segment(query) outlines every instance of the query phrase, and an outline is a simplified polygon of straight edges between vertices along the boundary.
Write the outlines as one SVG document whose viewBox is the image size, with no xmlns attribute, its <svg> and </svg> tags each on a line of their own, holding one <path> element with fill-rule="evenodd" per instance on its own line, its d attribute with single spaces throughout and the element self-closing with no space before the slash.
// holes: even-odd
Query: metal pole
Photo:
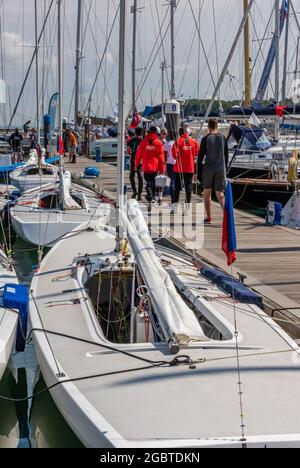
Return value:
<svg viewBox="0 0 300 468">
<path fill-rule="evenodd" d="M 300 41 L 300 37 L 298 37 L 297 42 L 296 55 L 296 59 L 294 75 L 294 78 L 295 84 L 297 79 L 298 73 L 299 61 L 299 57 Z M 294 104 L 293 114 L 295 115 L 296 113 L 296 100 Z"/>
<path fill-rule="evenodd" d="M 250 12 L 254 4 L 255 0 L 250 0 L 248 8 L 244 13 L 244 15 L 238 31 L 231 49 L 219 79 L 213 94 L 212 98 L 208 107 L 206 113 L 205 117 L 201 126 L 201 131 L 210 113 L 215 100 L 218 95 L 221 86 L 227 73 L 238 43 L 246 22 L 248 18 Z"/>
<path fill-rule="evenodd" d="M 58 120 L 59 134 L 62 138 L 62 100 L 63 98 L 62 93 L 63 89 L 62 68 L 62 27 L 61 29 L 62 21 L 62 15 L 61 11 L 62 7 L 62 1 L 64 0 L 57 0 L 57 4 L 58 24 L 58 81 L 59 95 L 58 116 Z"/>
<path fill-rule="evenodd" d="M 171 8 L 170 7 L 171 15 L 171 99 L 175 99 L 176 97 L 175 80 L 175 20 L 175 12 L 177 4 L 177 0 L 170 0 L 170 4 Z"/>
<path fill-rule="evenodd" d="M 276 104 L 279 105 L 280 99 L 280 15 L 279 0 L 275 0 L 275 26 L 276 48 L 275 69 L 275 96 Z"/>
<path fill-rule="evenodd" d="M 82 14 L 82 0 L 78 0 L 77 23 L 77 35 L 76 58 L 76 62 L 75 93 L 75 119 L 74 117 L 75 127 L 76 131 L 78 131 L 78 122 L 80 90 L 80 67 L 82 55 L 81 44 L 81 26 L 82 20 L 81 22 Z"/>
<path fill-rule="evenodd" d="M 165 84 L 165 74 L 166 64 L 164 60 L 162 63 L 161 69 L 162 71 L 162 113 L 161 111 L 162 117 L 162 126 L 166 125 L 165 124 L 165 114 L 164 110 L 165 96 L 164 92 Z"/>
<path fill-rule="evenodd" d="M 137 12 L 138 8 L 137 4 L 137 0 L 134 0 L 134 4 L 132 7 L 131 11 L 133 14 L 133 39 L 132 60 L 132 112 L 136 112 L 136 53 L 137 31 Z"/>
<path fill-rule="evenodd" d="M 119 106 L 118 129 L 118 182 L 117 186 L 118 190 L 117 203 L 117 227 L 116 238 L 117 242 L 115 250 L 120 251 L 121 247 L 121 217 L 120 212 L 124 207 L 124 174 L 125 152 L 125 62 L 126 48 L 125 44 L 126 32 L 126 22 L 127 0 L 122 0 L 120 3 L 120 19 L 119 42 L 119 81 L 118 100 Z"/>
<path fill-rule="evenodd" d="M 288 9 L 286 21 L 286 26 L 285 43 L 284 64 L 283 76 L 282 89 L 282 105 L 286 105 L 287 99 L 287 78 L 288 58 L 289 37 L 290 15 L 290 2 L 288 2 Z"/>
<path fill-rule="evenodd" d="M 245 65 L 245 106 L 250 108 L 251 104 L 251 81 L 250 58 L 250 32 L 249 17 L 248 17 L 245 24 L 244 31 L 244 43 Z M 244 0 L 244 12 L 246 12 L 249 6 L 249 0 Z"/>
<path fill-rule="evenodd" d="M 279 0 L 275 0 L 275 31 L 276 45 L 275 68 L 275 97 L 276 105 L 280 105 L 280 15 Z M 280 127 L 280 119 L 276 115 L 275 122 L 275 140 L 279 139 Z"/>
<path fill-rule="evenodd" d="M 297 13 L 294 7 L 292 0 L 289 1 L 289 6 L 291 7 L 295 21 L 296 21 L 297 27 L 300 33 L 300 23 L 298 18 Z"/>
<path fill-rule="evenodd" d="M 37 0 L 34 1 L 35 11 L 35 45 L 36 55 L 35 53 L 36 61 L 36 102 L 37 110 L 36 114 L 37 124 L 37 143 L 39 147 L 40 145 L 41 140 L 40 137 L 40 117 L 39 96 L 39 54 L 38 33 L 38 19 L 37 4 Z"/>
<path fill-rule="evenodd" d="M 8 125 L 7 132 L 8 133 L 17 111 L 24 91 L 26 85 L 29 77 L 32 66 L 34 62 L 36 53 L 36 49 L 35 49 L 29 65 L 27 70 L 26 75 L 24 80 L 15 106 Z M 39 46 L 42 37 L 44 33 L 46 25 L 47 24 L 54 0 L 51 0 L 51 3 L 48 10 L 42 29 L 40 35 L 39 34 L 38 44 Z"/>
</svg>

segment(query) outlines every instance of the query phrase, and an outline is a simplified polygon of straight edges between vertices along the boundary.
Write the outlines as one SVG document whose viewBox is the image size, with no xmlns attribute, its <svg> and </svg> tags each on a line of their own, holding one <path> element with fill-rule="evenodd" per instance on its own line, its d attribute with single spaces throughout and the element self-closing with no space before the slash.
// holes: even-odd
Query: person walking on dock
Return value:
<svg viewBox="0 0 300 468">
<path fill-rule="evenodd" d="M 9 143 L 14 153 L 18 154 L 19 155 L 21 154 L 21 150 L 23 138 L 18 128 L 16 128 L 14 133 L 11 135 L 9 139 Z"/>
<path fill-rule="evenodd" d="M 130 156 L 130 180 L 132 188 L 133 193 L 132 198 L 135 199 L 137 198 L 139 202 L 142 200 L 143 184 L 142 167 L 141 163 L 136 171 L 135 166 L 135 161 L 137 152 L 142 140 L 143 129 L 138 127 L 135 131 L 135 137 L 131 139 L 128 143 L 128 149 Z M 138 191 L 136 185 L 136 173 L 138 178 Z"/>
<path fill-rule="evenodd" d="M 69 163 L 76 164 L 76 151 L 78 143 L 75 135 L 68 127 L 66 135 L 66 145 L 68 150 L 69 156 Z"/>
<path fill-rule="evenodd" d="M 37 143 L 37 132 L 35 128 L 32 128 L 30 135 L 30 148 L 32 149 L 36 149 Z"/>
<path fill-rule="evenodd" d="M 165 174 L 166 167 L 163 143 L 158 139 L 158 132 L 157 127 L 153 126 L 149 128 L 149 133 L 141 143 L 138 148 L 135 161 L 135 170 L 137 171 L 141 163 L 144 174 L 144 178 L 147 184 L 146 187 L 147 194 L 146 198 L 149 204 L 149 209 L 151 209 L 151 205 L 155 198 L 156 186 L 156 178 L 158 174 Z"/>
<path fill-rule="evenodd" d="M 164 147 L 166 163 L 166 167 L 167 175 L 169 178 L 171 182 L 170 183 L 169 194 L 171 197 L 171 199 L 173 199 L 175 187 L 174 174 L 174 169 L 176 162 L 176 161 L 173 156 L 172 150 L 176 139 L 176 134 L 175 132 L 171 132 L 169 138 L 169 140 L 165 143 Z"/>
<path fill-rule="evenodd" d="M 215 190 L 217 198 L 223 211 L 224 209 L 224 195 L 226 188 L 226 177 L 229 155 L 228 145 L 225 137 L 218 132 L 218 121 L 215 119 L 209 119 L 208 126 L 209 134 L 202 139 L 198 160 L 198 171 L 200 174 L 202 168 L 202 181 L 204 192 L 204 200 L 207 217 L 204 222 L 206 224 L 212 224 L 212 204 L 211 200 L 212 194 L 212 190 Z"/>
<path fill-rule="evenodd" d="M 177 209 L 180 197 L 180 193 L 183 189 L 185 192 L 185 198 L 186 210 L 189 210 L 191 202 L 193 189 L 193 180 L 195 176 L 195 162 L 197 155 L 197 145 L 194 139 L 190 138 L 185 128 L 180 128 L 179 132 L 180 138 L 173 144 L 172 153 L 173 157 L 176 162 L 174 167 L 175 179 L 175 188 L 172 201 L 173 206 L 172 213 Z"/>
</svg>

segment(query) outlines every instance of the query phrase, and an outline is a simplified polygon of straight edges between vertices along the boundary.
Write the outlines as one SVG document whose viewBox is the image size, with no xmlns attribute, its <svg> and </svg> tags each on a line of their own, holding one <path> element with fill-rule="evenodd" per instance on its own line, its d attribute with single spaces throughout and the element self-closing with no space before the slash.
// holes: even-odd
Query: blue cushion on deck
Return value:
<svg viewBox="0 0 300 468">
<path fill-rule="evenodd" d="M 214 268 L 210 268 L 206 267 L 201 269 L 201 273 L 208 279 L 220 287 L 233 298 L 241 303 L 250 304 L 256 305 L 261 308 L 263 307 L 263 301 L 262 297 L 257 294 L 246 286 L 230 276 L 223 272 L 219 270 Z"/>
</svg>

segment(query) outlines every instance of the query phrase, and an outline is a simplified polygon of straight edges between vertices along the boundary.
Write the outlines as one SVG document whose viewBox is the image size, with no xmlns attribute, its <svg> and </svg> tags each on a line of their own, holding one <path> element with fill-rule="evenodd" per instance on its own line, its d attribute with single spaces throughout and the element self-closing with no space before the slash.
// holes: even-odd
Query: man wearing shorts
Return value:
<svg viewBox="0 0 300 468">
<path fill-rule="evenodd" d="M 215 190 L 217 198 L 223 211 L 224 209 L 224 194 L 226 190 L 226 177 L 229 155 L 228 145 L 225 137 L 218 132 L 218 123 L 216 119 L 209 119 L 208 126 L 209 134 L 202 139 L 198 162 L 198 169 L 202 171 L 202 181 L 204 192 L 204 200 L 207 217 L 205 220 L 205 224 L 212 224 L 212 204 L 211 202 L 212 190 Z"/>
</svg>

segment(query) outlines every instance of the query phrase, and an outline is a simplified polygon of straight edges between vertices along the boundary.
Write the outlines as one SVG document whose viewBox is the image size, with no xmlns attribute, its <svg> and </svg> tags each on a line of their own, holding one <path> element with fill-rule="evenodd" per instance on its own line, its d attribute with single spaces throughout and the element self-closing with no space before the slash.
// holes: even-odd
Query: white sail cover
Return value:
<svg viewBox="0 0 300 468">
<path fill-rule="evenodd" d="M 71 174 L 70 172 L 66 172 L 63 176 L 61 183 L 61 194 L 65 209 L 68 210 L 82 210 L 81 206 L 73 199 L 70 192 L 71 192 Z"/>
<path fill-rule="evenodd" d="M 193 342 L 208 341 L 208 339 L 204 334 L 202 329 L 192 310 L 187 305 L 178 293 L 169 275 L 162 266 L 158 257 L 145 220 L 143 215 L 137 202 L 133 200 L 128 203 L 128 213 L 121 212 L 122 219 L 127 232 L 130 245 L 136 258 L 136 262 L 143 277 L 144 282 L 161 325 L 163 320 L 164 325 L 162 328 L 167 329 L 170 338 L 176 338 L 178 345 L 185 345 Z"/>
<path fill-rule="evenodd" d="M 283 216 L 282 224 L 290 228 L 296 229 L 300 229 L 300 194 L 299 192 L 295 192 L 287 204 L 284 209 Z"/>
<path fill-rule="evenodd" d="M 36 150 L 34 149 L 33 148 L 30 152 L 30 155 L 28 160 L 26 164 L 26 166 L 33 166 L 38 165 L 38 154 Z"/>
</svg>

